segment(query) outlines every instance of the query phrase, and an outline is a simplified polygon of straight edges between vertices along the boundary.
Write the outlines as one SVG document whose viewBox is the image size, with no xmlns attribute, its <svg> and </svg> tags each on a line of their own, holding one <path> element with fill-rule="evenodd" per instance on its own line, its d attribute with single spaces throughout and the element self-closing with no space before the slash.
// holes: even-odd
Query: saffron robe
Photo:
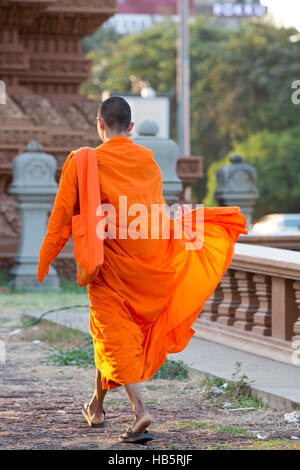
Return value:
<svg viewBox="0 0 300 470">
<path fill-rule="evenodd" d="M 88 285 L 90 304 L 90 329 L 94 344 L 96 368 L 101 372 L 103 389 L 112 389 L 118 386 L 145 381 L 151 378 L 164 362 L 168 354 L 183 351 L 194 333 L 192 326 L 206 301 L 214 291 L 231 262 L 234 251 L 234 245 L 240 233 L 247 234 L 246 221 L 238 206 L 228 207 L 203 207 L 201 225 L 203 246 L 188 251 L 184 239 L 175 239 L 173 225 L 171 225 L 170 237 L 154 239 L 108 238 L 104 239 L 104 262 L 96 279 Z M 150 210 L 152 204 L 163 204 L 161 171 L 153 158 L 153 152 L 122 136 L 117 136 L 96 148 L 102 204 L 112 204 L 116 211 L 116 226 L 120 209 L 118 196 L 127 196 L 127 208 L 135 204 L 143 204 Z M 46 234 L 40 252 L 38 279 L 40 283 L 49 270 L 49 265 L 61 250 L 71 234 L 71 221 L 78 202 L 75 158 L 72 152 L 68 157 L 62 173 L 58 191 Z M 190 225 L 194 229 L 198 230 L 192 217 Z M 181 216 L 183 221 L 194 212 Z M 129 217 L 128 224 L 135 218 Z"/>
</svg>

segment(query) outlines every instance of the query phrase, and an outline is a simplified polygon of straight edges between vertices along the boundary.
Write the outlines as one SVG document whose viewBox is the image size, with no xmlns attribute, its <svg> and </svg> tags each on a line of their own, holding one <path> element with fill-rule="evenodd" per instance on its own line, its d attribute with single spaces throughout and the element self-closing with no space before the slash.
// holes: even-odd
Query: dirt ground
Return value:
<svg viewBox="0 0 300 470">
<path fill-rule="evenodd" d="M 86 449 L 91 450 L 108 449 L 112 450 L 145 449 L 185 450 L 198 449 L 300 449 L 300 440 L 291 439 L 291 436 L 300 437 L 299 424 L 285 424 L 282 411 L 260 409 L 251 411 L 232 411 L 218 408 L 212 399 L 204 399 L 200 392 L 200 378 L 189 378 L 183 381 L 171 380 L 152 380 L 142 385 L 144 396 L 149 409 L 154 418 L 154 422 L 149 429 L 154 433 L 156 439 L 143 445 L 118 443 L 118 435 L 130 425 L 133 415 L 127 396 L 122 388 L 107 393 L 106 405 L 106 423 L 104 428 L 98 429 L 89 428 L 80 411 L 82 403 L 91 398 L 94 382 L 94 370 L 90 368 L 81 369 L 75 366 L 60 366 L 48 365 L 47 353 L 52 346 L 46 343 L 34 344 L 22 335 L 9 336 L 10 332 L 21 325 L 20 314 L 0 314 L 0 339 L 6 343 L 6 363 L 0 365 L 0 449 Z M 260 440 L 257 435 L 266 437 Z"/>
</svg>

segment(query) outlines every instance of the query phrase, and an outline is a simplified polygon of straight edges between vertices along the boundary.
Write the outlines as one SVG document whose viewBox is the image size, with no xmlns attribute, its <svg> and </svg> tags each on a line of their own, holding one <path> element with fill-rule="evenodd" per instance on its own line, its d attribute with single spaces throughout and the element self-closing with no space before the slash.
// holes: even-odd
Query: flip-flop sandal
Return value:
<svg viewBox="0 0 300 470">
<path fill-rule="evenodd" d="M 104 426 L 104 421 L 101 423 L 93 423 L 90 418 L 88 414 L 88 412 L 89 404 L 85 407 L 86 406 L 82 405 L 81 411 L 84 417 L 88 423 L 90 427 L 95 428 L 100 428 Z M 105 411 L 103 410 L 104 418 L 105 416 Z"/>
<path fill-rule="evenodd" d="M 127 443 L 144 443 L 150 441 L 154 439 L 154 437 L 152 433 L 150 433 L 146 430 L 139 434 L 133 433 L 131 428 L 128 428 L 124 437 L 123 436 L 119 436 L 119 441 Z"/>
</svg>

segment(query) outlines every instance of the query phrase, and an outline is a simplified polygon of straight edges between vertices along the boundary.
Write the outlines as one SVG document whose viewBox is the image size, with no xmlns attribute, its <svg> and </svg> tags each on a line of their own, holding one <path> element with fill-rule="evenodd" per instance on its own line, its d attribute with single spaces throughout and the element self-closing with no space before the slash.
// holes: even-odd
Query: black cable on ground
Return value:
<svg viewBox="0 0 300 470">
<path fill-rule="evenodd" d="M 46 315 L 52 313 L 64 310 L 72 309 L 77 308 L 90 308 L 90 305 L 75 305 L 73 306 L 65 307 L 53 309 L 45 312 L 40 315 L 40 317 L 31 324 L 28 326 L 33 326 L 40 322 Z M 30 315 L 27 313 L 23 314 L 26 315 Z"/>
</svg>

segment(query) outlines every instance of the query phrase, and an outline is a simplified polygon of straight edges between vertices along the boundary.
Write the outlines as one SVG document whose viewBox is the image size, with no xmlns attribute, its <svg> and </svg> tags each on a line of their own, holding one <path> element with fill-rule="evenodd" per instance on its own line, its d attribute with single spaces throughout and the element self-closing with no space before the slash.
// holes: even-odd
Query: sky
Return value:
<svg viewBox="0 0 300 470">
<path fill-rule="evenodd" d="M 272 14 L 276 22 L 280 26 L 293 26 L 300 30 L 300 0 L 261 0 L 261 3 L 269 8 L 270 13 Z"/>
</svg>

